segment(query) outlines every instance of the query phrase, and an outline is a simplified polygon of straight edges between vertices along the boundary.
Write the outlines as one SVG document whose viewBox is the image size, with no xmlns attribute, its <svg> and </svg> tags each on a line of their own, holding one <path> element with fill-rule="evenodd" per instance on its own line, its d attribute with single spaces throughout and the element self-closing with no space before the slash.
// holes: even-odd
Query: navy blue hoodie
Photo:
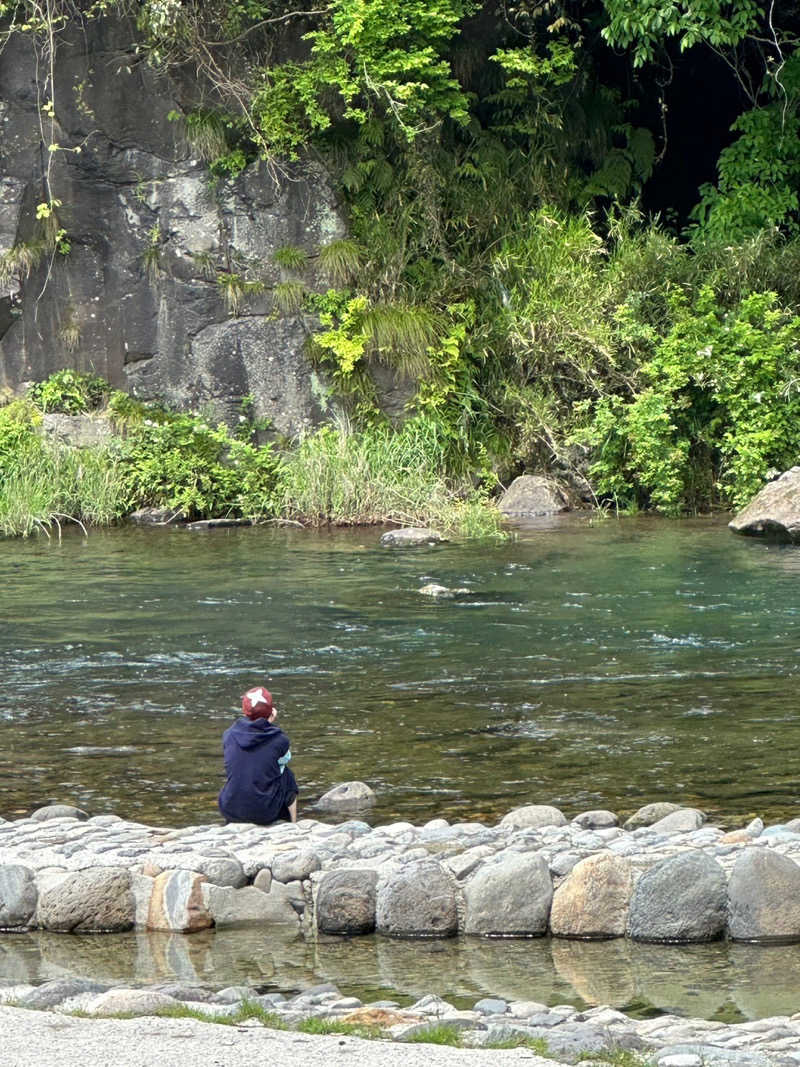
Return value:
<svg viewBox="0 0 800 1067">
<path fill-rule="evenodd" d="M 265 825 L 287 816 L 284 810 L 298 792 L 294 776 L 287 766 L 282 774 L 278 758 L 286 754 L 290 745 L 288 736 L 276 726 L 263 719 L 251 720 L 243 718 L 236 721 L 223 735 L 223 753 L 227 779 L 218 799 L 219 809 L 227 822 L 248 822 Z"/>
</svg>

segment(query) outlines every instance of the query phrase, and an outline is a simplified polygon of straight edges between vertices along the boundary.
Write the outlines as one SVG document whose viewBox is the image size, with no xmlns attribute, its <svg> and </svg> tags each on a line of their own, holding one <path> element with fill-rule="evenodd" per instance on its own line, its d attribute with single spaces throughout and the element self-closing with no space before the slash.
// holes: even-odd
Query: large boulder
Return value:
<svg viewBox="0 0 800 1067">
<path fill-rule="evenodd" d="M 652 824 L 652 831 L 659 833 L 679 833 L 692 832 L 700 828 L 706 820 L 705 814 L 697 809 L 691 808 L 678 808 Z"/>
<path fill-rule="evenodd" d="M 389 872 L 378 881 L 376 896 L 376 930 L 380 933 L 397 937 L 453 937 L 458 932 L 458 916 L 454 880 L 441 864 L 432 860 L 423 860 Z"/>
<path fill-rule="evenodd" d="M 631 864 L 626 858 L 608 853 L 600 853 L 582 860 L 574 866 L 563 883 L 556 889 L 553 899 L 550 920 L 551 931 L 556 936 L 586 939 L 600 939 L 624 936 L 633 888 L 633 874 Z"/>
<path fill-rule="evenodd" d="M 129 873 L 126 869 L 109 867 L 105 868 L 92 868 L 69 875 L 51 888 L 43 890 L 39 897 L 36 915 L 37 924 L 47 930 L 78 933 L 119 932 L 133 928 L 135 916 L 135 902 Z"/>
<path fill-rule="evenodd" d="M 523 475 L 516 478 L 500 497 L 497 505 L 500 511 L 509 517 L 533 517 L 554 514 L 570 510 L 577 505 L 578 501 L 574 497 L 570 490 L 550 478 L 536 475 Z"/>
<path fill-rule="evenodd" d="M 319 931 L 326 934 L 357 935 L 370 933 L 375 929 L 377 872 L 366 870 L 353 869 L 332 871 L 325 874 L 320 883 L 316 899 L 316 923 Z"/>
<path fill-rule="evenodd" d="M 640 877 L 634 888 L 628 917 L 627 932 L 633 940 L 655 942 L 704 942 L 721 937 L 725 930 L 727 906 L 727 884 L 724 870 L 714 858 L 700 851 L 690 851 L 662 860 Z"/>
<path fill-rule="evenodd" d="M 732 869 L 728 889 L 729 905 L 728 930 L 731 939 L 747 941 L 800 940 L 800 866 L 787 857 L 773 851 L 752 846 L 741 853 Z"/>
<path fill-rule="evenodd" d="M 13 864 L 0 865 L 0 930 L 21 929 L 30 925 L 36 908 L 38 895 L 33 872 L 25 866 Z"/>
<path fill-rule="evenodd" d="M 553 886 L 547 862 L 537 853 L 522 853 L 506 850 L 477 870 L 464 885 L 465 912 L 464 917 L 464 933 L 488 936 L 540 935 L 546 932 L 553 894 Z"/>
<path fill-rule="evenodd" d="M 785 541 L 800 542 L 800 466 L 796 466 L 785 472 L 776 480 L 765 485 L 749 504 L 732 519 L 728 526 L 735 532 L 752 536 L 766 536 Z"/>
</svg>

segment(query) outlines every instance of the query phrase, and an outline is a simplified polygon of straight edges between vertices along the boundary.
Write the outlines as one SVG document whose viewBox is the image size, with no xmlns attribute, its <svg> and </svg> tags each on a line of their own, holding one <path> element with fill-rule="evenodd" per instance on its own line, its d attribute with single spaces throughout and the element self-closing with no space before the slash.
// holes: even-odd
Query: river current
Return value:
<svg viewBox="0 0 800 1067">
<path fill-rule="evenodd" d="M 370 528 L 315 534 L 294 529 L 116 530 L 3 542 L 0 571 L 3 606 L 0 640 L 0 815 L 21 814 L 51 799 L 159 824 L 201 823 L 216 818 L 215 799 L 222 777 L 220 735 L 236 715 L 239 694 L 251 684 L 267 683 L 289 736 L 304 809 L 337 781 L 368 781 L 380 798 L 371 820 L 495 819 L 517 804 L 537 802 L 558 804 L 568 816 L 599 806 L 625 814 L 650 800 L 667 799 L 698 806 L 731 826 L 754 813 L 773 821 L 798 814 L 797 676 L 800 645 L 800 549 L 736 537 L 720 521 L 594 520 L 581 516 L 523 530 L 506 544 L 398 550 L 378 547 L 379 531 Z M 418 592 L 429 581 L 470 590 L 453 600 L 432 600 Z"/>
<path fill-rule="evenodd" d="M 303 814 L 314 816 L 313 802 L 338 781 L 364 779 L 379 795 L 368 821 L 495 820 L 515 805 L 555 803 L 569 816 L 600 806 L 626 815 L 647 801 L 663 799 L 701 807 L 720 825 L 735 827 L 757 814 L 769 823 L 796 816 L 800 755 L 797 739 L 800 548 L 735 537 L 720 520 L 595 519 L 583 514 L 527 527 L 503 544 L 381 549 L 376 528 L 315 533 L 283 528 L 109 530 L 3 543 L 0 555 L 2 696 L 0 700 L 0 815 L 13 818 L 55 800 L 163 826 L 216 821 L 215 797 L 222 781 L 220 735 L 237 714 L 238 695 L 251 684 L 268 684 L 291 740 Z M 467 1005 L 487 993 L 551 1003 L 610 1003 L 636 1013 L 665 1011 L 736 1020 L 792 1010 L 800 983 L 800 946 L 716 945 L 681 947 L 539 941 L 408 944 L 370 938 L 283 946 L 250 930 L 181 937 L 144 933 L 97 939 L 31 934 L 0 940 L 0 983 L 43 979 L 71 972 L 121 981 L 196 980 L 288 990 L 328 979 L 356 995 L 412 998 L 433 991 Z M 428 582 L 469 590 L 454 599 L 429 599 L 418 591 Z"/>
</svg>

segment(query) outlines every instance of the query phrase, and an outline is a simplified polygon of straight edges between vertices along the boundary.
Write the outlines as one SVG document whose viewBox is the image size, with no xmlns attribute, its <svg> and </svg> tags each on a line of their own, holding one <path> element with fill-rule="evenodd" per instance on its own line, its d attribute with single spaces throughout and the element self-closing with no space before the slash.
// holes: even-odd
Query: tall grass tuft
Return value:
<svg viewBox="0 0 800 1067">
<path fill-rule="evenodd" d="M 475 537 L 500 536 L 500 515 L 474 487 L 467 475 L 447 477 L 441 443 L 423 421 L 413 420 L 397 431 L 383 425 L 356 432 L 344 423 L 328 426 L 302 439 L 294 450 L 285 456 L 278 493 L 279 510 L 287 516 L 314 525 L 358 525 L 389 523 L 412 526 L 431 525 L 446 533 Z"/>
<path fill-rule="evenodd" d="M 125 503 L 115 461 L 106 449 L 75 449 L 44 442 L 24 449 L 6 467 L 0 480 L 0 533 L 9 536 L 26 536 L 38 530 L 45 532 L 69 522 L 103 525 L 111 523 L 124 512 Z"/>
</svg>

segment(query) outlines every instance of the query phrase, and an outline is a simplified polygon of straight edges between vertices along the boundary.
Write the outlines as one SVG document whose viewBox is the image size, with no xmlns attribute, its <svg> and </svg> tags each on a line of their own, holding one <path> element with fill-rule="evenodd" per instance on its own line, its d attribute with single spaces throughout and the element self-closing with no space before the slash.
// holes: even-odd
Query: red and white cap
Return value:
<svg viewBox="0 0 800 1067">
<path fill-rule="evenodd" d="M 259 686 L 248 690 L 242 697 L 242 711 L 244 716 L 252 720 L 260 718 L 269 718 L 274 709 L 272 695 L 266 688 Z"/>
</svg>

